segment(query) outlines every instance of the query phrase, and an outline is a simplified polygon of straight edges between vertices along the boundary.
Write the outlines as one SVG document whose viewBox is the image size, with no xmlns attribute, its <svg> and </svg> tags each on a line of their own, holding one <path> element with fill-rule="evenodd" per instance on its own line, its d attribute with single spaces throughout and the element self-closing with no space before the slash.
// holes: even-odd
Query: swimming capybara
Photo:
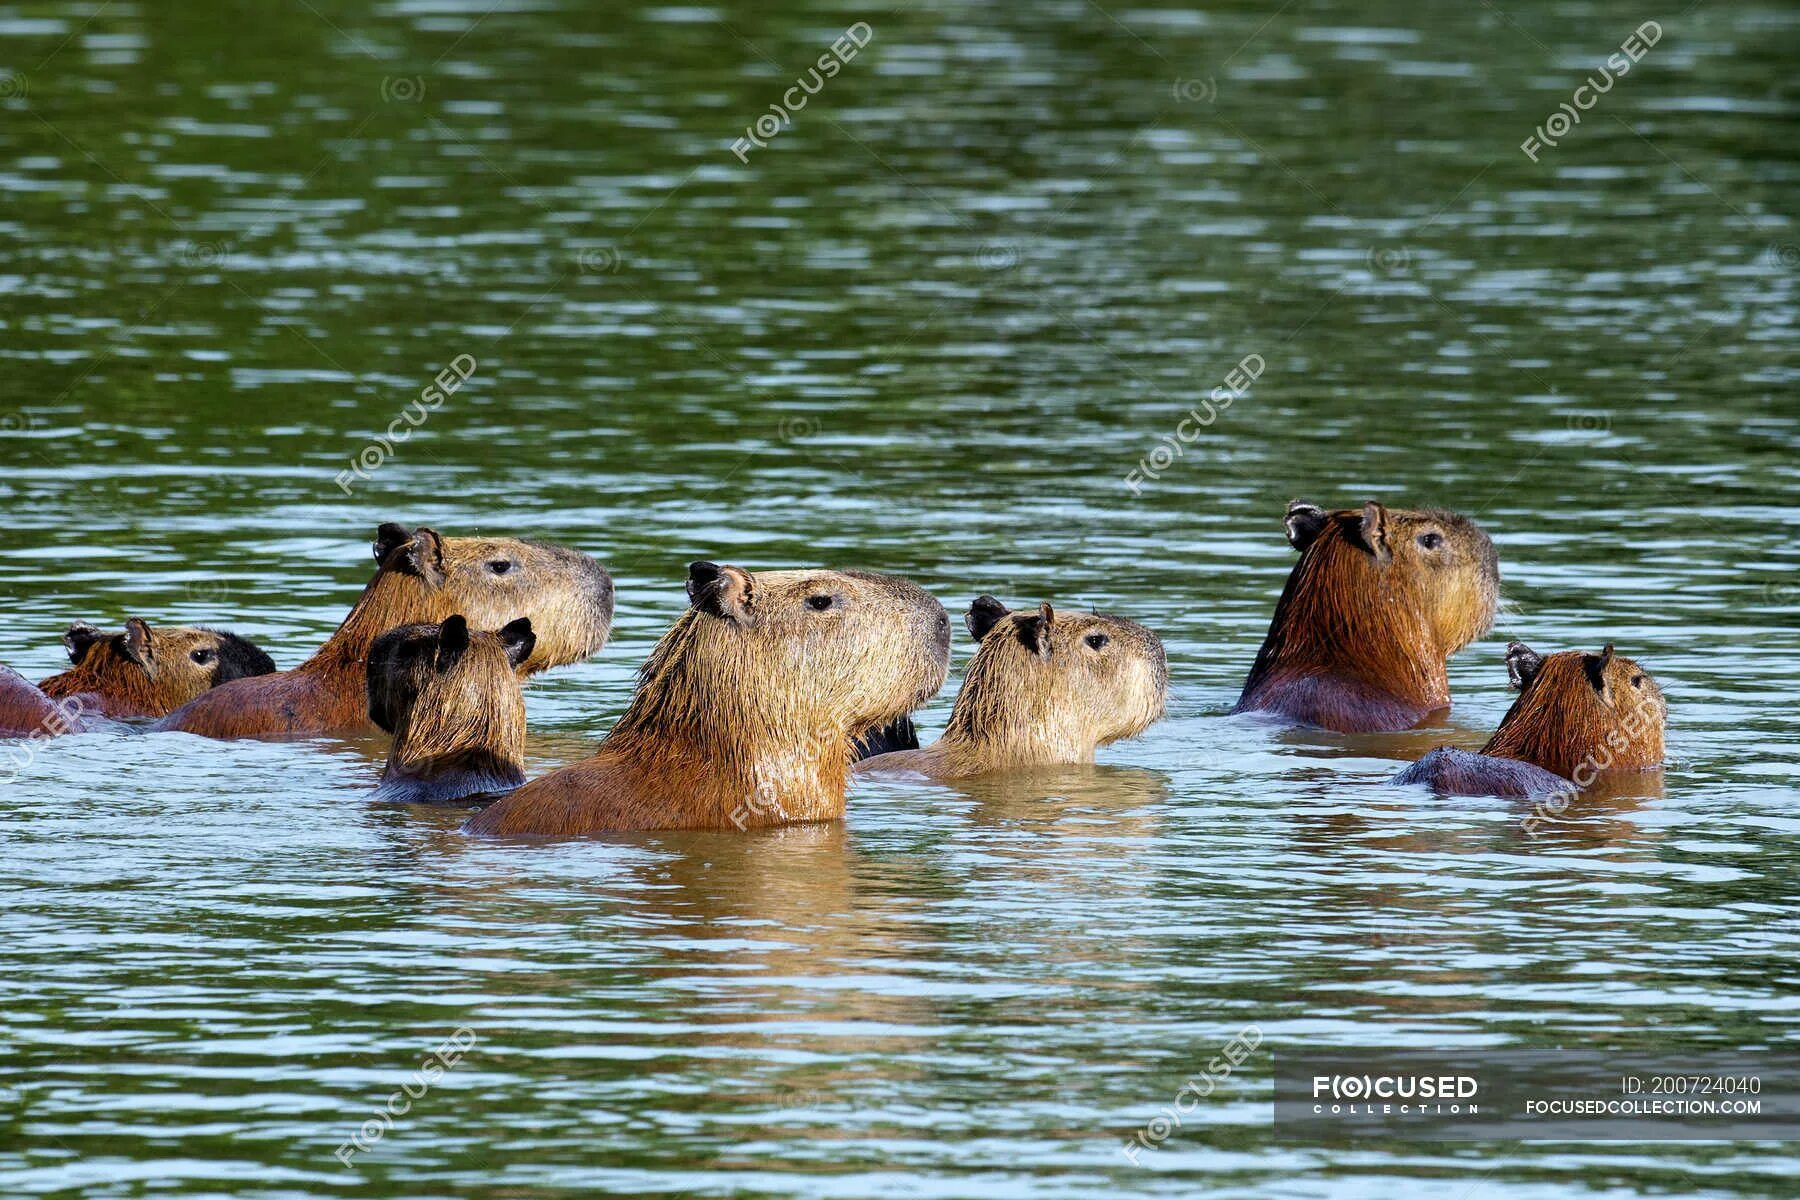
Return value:
<svg viewBox="0 0 1800 1200">
<path fill-rule="evenodd" d="M 1435 749 L 1392 780 L 1404 784 L 1424 783 L 1445 794 L 1527 796 L 1589 786 L 1605 772 L 1650 770 L 1663 764 L 1667 706 L 1658 683 L 1633 660 L 1617 656 L 1611 642 L 1598 654 L 1568 651 L 1542 657 L 1520 642 L 1509 643 L 1507 659 L 1511 684 L 1520 694 L 1480 754 L 1445 746 Z"/>
<path fill-rule="evenodd" d="M 1096 747 L 1140 733 L 1163 714 L 1167 691 L 1167 668 L 1164 647 L 1153 632 L 1129 620 L 1097 613 L 1057 612 L 1046 602 L 1033 611 L 1013 613 L 991 595 L 976 598 L 964 619 L 978 646 L 942 737 L 928 748 L 883 754 L 855 764 L 857 772 L 910 770 L 934 778 L 959 778 L 1004 769 L 1092 762 Z"/>
<path fill-rule="evenodd" d="M 661 639 L 642 668 L 632 701 L 592 757 L 527 783 L 470 820 L 468 830 L 479 834 L 566 836 L 632 829 L 736 829 L 842 818 L 853 739 L 914 710 L 941 689 L 948 671 L 949 625 L 943 606 L 916 585 L 900 578 L 859 571 L 799 570 L 761 572 L 697 561 L 690 566 L 687 588 L 692 606 Z"/>
<path fill-rule="evenodd" d="M 83 696 L 86 711 L 114 719 L 162 717 L 215 687 L 236 679 L 272 674 L 277 668 L 271 658 L 254 644 L 235 634 L 203 627 L 154 627 L 136 617 L 128 619 L 122 632 L 107 632 L 82 621 L 72 624 L 62 639 L 71 661 L 70 668 L 38 684 L 53 700 Z"/>
<path fill-rule="evenodd" d="M 1300 553 L 1234 712 L 1268 711 L 1337 732 L 1405 730 L 1451 705 L 1446 659 L 1491 629 L 1499 598 L 1498 556 L 1486 534 L 1470 518 L 1440 510 L 1389 510 L 1371 499 L 1361 509 L 1330 512 L 1298 500 L 1290 503 L 1285 520 L 1289 541 Z"/>
<path fill-rule="evenodd" d="M 367 670 L 367 691 L 370 719 L 394 738 L 375 800 L 427 803 L 464 802 L 509 791 L 526 782 L 522 766 L 527 712 L 516 668 L 529 657 L 536 643 L 529 619 L 519 618 L 496 632 L 472 632 L 460 613 L 438 624 L 409 624 L 382 634 L 371 648 Z"/>
<path fill-rule="evenodd" d="M 596 561 L 574 550 L 525 539 L 442 537 L 432 529 L 383 524 L 372 549 L 379 569 L 337 631 L 311 658 L 294 670 L 228 684 L 210 691 L 158 723 L 155 729 L 184 731 L 215 737 L 274 737 L 370 731 L 365 664 L 370 647 L 381 634 L 403 624 L 439 621 L 458 613 L 480 628 L 497 628 L 521 616 L 530 619 L 536 635 L 535 649 L 518 670 L 525 674 L 581 660 L 604 646 L 614 606 L 611 579 Z"/>
<path fill-rule="evenodd" d="M 84 729 L 87 716 L 81 696 L 60 701 L 51 698 L 39 687 L 11 668 L 0 665 L 0 738 L 39 738 L 55 736 Z"/>
</svg>

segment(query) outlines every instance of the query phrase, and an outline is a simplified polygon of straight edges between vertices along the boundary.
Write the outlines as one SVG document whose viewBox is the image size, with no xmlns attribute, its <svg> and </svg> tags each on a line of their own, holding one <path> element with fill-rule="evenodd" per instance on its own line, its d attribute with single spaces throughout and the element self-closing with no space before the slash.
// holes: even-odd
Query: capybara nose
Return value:
<svg viewBox="0 0 1800 1200">
<path fill-rule="evenodd" d="M 947 653 L 950 644 L 951 628 L 948 613 L 940 608 L 936 618 L 935 626 L 937 642 L 940 650 Z"/>
</svg>

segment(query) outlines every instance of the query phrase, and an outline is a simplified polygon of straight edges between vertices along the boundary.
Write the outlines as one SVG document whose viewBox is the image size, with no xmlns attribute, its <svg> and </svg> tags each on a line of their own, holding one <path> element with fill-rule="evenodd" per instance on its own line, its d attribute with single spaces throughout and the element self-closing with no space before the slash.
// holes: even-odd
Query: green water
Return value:
<svg viewBox="0 0 1800 1200">
<path fill-rule="evenodd" d="M 546 675 L 529 692 L 532 773 L 578 758 L 624 706 L 634 667 L 681 607 L 686 562 L 859 566 L 911 575 L 958 613 L 975 594 L 1107 608 L 1153 626 L 1170 650 L 1170 717 L 1092 769 L 969 786 L 859 782 L 845 825 L 752 836 L 655 835 L 532 848 L 471 844 L 448 815 L 370 806 L 380 743 L 212 744 L 177 735 L 62 738 L 0 792 L 0 1193 L 10 1196 L 1446 1196 L 1791 1195 L 1797 1160 L 1784 1145 L 1288 1145 L 1270 1131 L 1268 1046 L 1608 1046 L 1663 1051 L 1794 1049 L 1797 1023 L 1796 566 L 1796 11 L 1770 2 L 1649 11 L 1620 3 L 1492 4 L 728 6 L 627 9 L 562 2 L 25 3 L 0 8 L 0 661 L 42 677 L 70 619 L 227 623 L 293 666 L 328 634 L 370 571 L 366 544 L 380 520 L 559 539 L 600 557 L 619 583 L 614 641 L 594 661 Z M 1449 727 L 1345 738 L 1227 716 L 1291 560 L 1279 519 L 1293 498 L 1444 505 L 1475 514 L 1500 545 L 1509 604 L 1496 632 L 1454 661 Z M 1527 838 L 1519 805 L 1383 787 L 1398 763 L 1445 739 L 1476 746 L 1505 710 L 1505 639 L 1547 650 L 1617 644 L 1661 679 L 1672 709 L 1670 770 Z M 1119 1151 L 1231 1037 L 1254 1024 L 1265 1043 L 1194 1118 L 1133 1165 Z M 348 1169 L 332 1155 L 455 1029 L 478 1039 L 458 1065 Z M 1660 40 L 1535 164 L 1519 146 L 1650 17 Z M 869 43 L 744 163 L 730 147 L 857 20 Z M 476 372 L 366 479 L 337 477 L 457 355 Z M 1261 376 L 1134 496 L 1125 478 L 1248 355 Z"/>
</svg>

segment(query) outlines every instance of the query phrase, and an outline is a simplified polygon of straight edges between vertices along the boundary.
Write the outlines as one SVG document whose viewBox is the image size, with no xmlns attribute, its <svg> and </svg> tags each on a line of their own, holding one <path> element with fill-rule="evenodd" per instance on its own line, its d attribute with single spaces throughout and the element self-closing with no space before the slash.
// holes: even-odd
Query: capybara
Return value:
<svg viewBox="0 0 1800 1200">
<path fill-rule="evenodd" d="M 1603 772 L 1652 770 L 1663 763 L 1667 706 L 1658 683 L 1633 660 L 1617 656 L 1611 642 L 1598 654 L 1568 651 L 1542 657 L 1520 642 L 1511 642 L 1506 653 L 1511 685 L 1521 693 L 1479 754 L 1446 746 L 1435 749 L 1392 780 L 1396 783 L 1428 785 L 1445 794 L 1529 796 L 1590 786 Z"/>
<path fill-rule="evenodd" d="M 934 778 L 959 778 L 998 770 L 1092 762 L 1096 747 L 1138 734 L 1163 715 L 1167 691 L 1167 661 L 1161 641 L 1147 628 L 1116 616 L 1054 610 L 1047 601 L 1031 612 L 1010 612 L 998 599 L 984 594 L 973 601 L 964 621 L 980 647 L 969 666 L 943 735 L 928 748 L 887 753 L 856 763 L 856 771 L 912 771 Z"/>
<path fill-rule="evenodd" d="M 253 643 L 233 633 L 202 627 L 154 627 L 136 617 L 128 619 L 122 632 L 107 632 L 85 622 L 72 623 L 62 639 L 71 661 L 70 668 L 38 684 L 53 700 L 82 696 L 88 712 L 116 719 L 162 717 L 214 687 L 237 679 L 272 674 L 277 669 L 271 658 Z"/>
<path fill-rule="evenodd" d="M 383 524 L 372 547 L 379 569 L 341 626 L 311 658 L 294 670 L 228 684 L 208 692 L 153 727 L 219 737 L 275 737 L 370 731 L 365 664 L 370 647 L 381 634 L 402 624 L 439 622 L 456 613 L 480 628 L 498 628 L 519 617 L 529 618 L 536 635 L 535 649 L 519 669 L 523 675 L 584 659 L 604 646 L 614 608 L 611 578 L 594 559 L 573 550 L 525 539 L 442 537 L 432 529 Z"/>
<path fill-rule="evenodd" d="M 529 619 L 519 618 L 496 632 L 471 632 L 465 618 L 457 613 L 439 624 L 408 624 L 381 635 L 371 648 L 367 670 L 367 691 L 370 719 L 394 738 L 375 799 L 419 803 L 465 802 L 510 791 L 526 781 L 522 767 L 527 712 L 516 668 L 529 657 L 536 643 Z"/>
<path fill-rule="evenodd" d="M 1234 712 L 1268 711 L 1337 732 L 1407 730 L 1451 704 L 1446 659 L 1491 629 L 1499 598 L 1498 557 L 1487 535 L 1469 518 L 1442 510 L 1389 510 L 1371 499 L 1359 510 L 1327 512 L 1315 505 L 1292 501 L 1285 516 L 1288 539 L 1301 556 L 1290 575 Z"/>
<path fill-rule="evenodd" d="M 756 572 L 698 561 L 690 566 L 687 588 L 691 607 L 660 640 L 641 670 L 633 699 L 592 757 L 532 781 L 474 817 L 466 828 L 479 834 L 566 836 L 632 829 L 725 829 L 838 819 L 844 815 L 852 739 L 916 709 L 942 687 L 948 671 L 949 623 L 943 607 L 921 588 L 901 578 L 859 571 L 799 570 Z"/>
<path fill-rule="evenodd" d="M 11 668 L 0 665 L 0 738 L 43 738 L 79 731 L 86 727 L 87 713 L 81 696 L 59 701 L 51 698 L 39 687 Z"/>
</svg>

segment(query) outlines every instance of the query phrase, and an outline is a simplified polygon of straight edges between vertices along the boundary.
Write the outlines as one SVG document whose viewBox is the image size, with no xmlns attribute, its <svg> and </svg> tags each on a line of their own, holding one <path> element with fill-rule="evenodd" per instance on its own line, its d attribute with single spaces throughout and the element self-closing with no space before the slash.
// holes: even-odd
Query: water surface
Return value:
<svg viewBox="0 0 1800 1200">
<path fill-rule="evenodd" d="M 0 659 L 36 678 L 55 670 L 70 619 L 223 622 L 295 665 L 333 629 L 370 570 L 366 545 L 381 520 L 558 539 L 601 557 L 620 588 L 614 640 L 596 660 L 544 676 L 529 692 L 532 772 L 580 757 L 626 703 L 633 669 L 682 606 L 686 562 L 859 566 L 911 575 L 958 613 L 975 594 L 1114 610 L 1159 630 L 1171 654 L 1170 718 L 1092 768 L 967 785 L 861 782 L 844 825 L 741 836 L 647 835 L 531 849 L 468 842 L 453 815 L 370 806 L 380 743 L 217 744 L 177 735 L 70 737 L 45 746 L 0 797 L 0 1190 L 15 1196 L 1400 1196 L 1763 1195 L 1789 1190 L 1795 1159 L 1779 1144 L 1296 1147 L 1270 1135 L 1267 1049 L 1136 1166 L 1119 1149 L 1247 1025 L 1277 1044 L 1765 1049 L 1796 1044 L 1796 635 L 1795 12 L 1768 2 L 1651 13 L 1622 3 L 1213 5 L 589 6 L 561 0 L 228 6 L 46 2 L 0 8 L 0 619 Z M 1227 715 L 1292 559 L 1279 518 L 1289 498 L 1442 505 L 1475 514 L 1501 546 L 1509 605 L 1497 631 L 1453 662 L 1450 721 L 1408 734 L 1341 738 Z M 1438 799 L 1381 782 L 1433 743 L 1478 744 L 1507 708 L 1503 646 L 1516 636 L 1545 651 L 1615 644 L 1658 674 L 1674 711 L 1666 778 L 1583 804 L 1535 839 L 1512 802 Z M 1663 36 L 1553 150 L 1519 147 L 1651 15 Z M 857 20 L 873 37 L 772 140 L 738 160 L 729 147 Z M 352 1169 L 332 1155 L 460 1027 L 476 1044 Z M 446 363 L 469 354 L 474 377 L 363 479 L 337 480 Z M 1169 463 L 1151 457 L 1184 415 L 1252 354 L 1261 376 Z"/>
</svg>

